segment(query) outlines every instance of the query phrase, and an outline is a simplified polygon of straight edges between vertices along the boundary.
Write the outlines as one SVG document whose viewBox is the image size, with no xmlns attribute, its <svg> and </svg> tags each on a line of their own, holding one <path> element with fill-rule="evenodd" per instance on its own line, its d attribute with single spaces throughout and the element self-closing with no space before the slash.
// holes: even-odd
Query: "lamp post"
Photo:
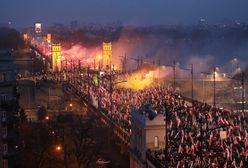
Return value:
<svg viewBox="0 0 248 168">
<path fill-rule="evenodd" d="M 168 150 L 168 125 L 169 120 L 168 116 L 169 118 L 168 112 L 169 114 L 169 110 L 166 109 L 165 114 L 165 168 L 168 168 L 169 163 Z M 165 101 L 166 104 L 165 104 L 167 108 L 167 104 Z"/>
<path fill-rule="evenodd" d="M 159 60 L 159 65 L 165 66 L 168 67 L 172 67 L 173 69 L 173 89 L 174 93 L 176 89 L 175 90 L 176 80 L 175 82 L 176 78 L 176 65 L 175 61 L 173 61 L 173 65 L 171 65 L 161 64 Z"/>
<path fill-rule="evenodd" d="M 100 112 L 101 106 L 101 98 L 100 100 L 101 94 L 100 96 L 101 93 L 100 88 L 101 90 L 100 84 L 101 80 L 100 82 L 101 78 L 100 74 L 101 76 L 100 72 L 101 72 L 100 62 L 102 58 L 103 57 L 99 54 L 97 57 L 98 61 L 98 73 L 97 77 L 98 89 L 98 108 Z M 94 60 L 94 70 L 95 68 L 95 58 Z"/>
<path fill-rule="evenodd" d="M 217 129 L 224 128 L 231 126 L 231 124 L 220 126 L 213 128 L 209 129 L 208 126 L 208 118 L 207 114 L 203 114 L 204 110 L 203 112 L 203 109 L 201 109 L 200 125 L 200 168 L 204 167 L 203 166 L 203 144 L 202 146 L 203 138 L 203 132 L 209 133 L 207 132 L 213 131 Z M 203 115 L 204 115 L 207 122 L 207 126 L 205 130 L 203 130 L 202 125 L 203 125 L 203 121 L 202 119 Z"/>
<path fill-rule="evenodd" d="M 245 88 L 244 81 L 244 75 L 245 77 L 244 72 L 242 72 L 242 77 L 241 81 L 242 89 L 242 111 L 244 114 L 244 110 L 245 106 L 244 108 L 245 103 L 244 105 L 245 101 L 244 103 L 245 99 L 244 101 L 245 92 L 245 90 L 244 86 Z"/>
<path fill-rule="evenodd" d="M 213 106 L 216 107 L 216 82 L 215 84 L 216 80 L 216 67 L 214 67 L 213 77 L 214 83 L 213 82 L 214 88 L 213 87 L 214 91 L 213 89 L 214 94 L 214 99 Z"/>
<path fill-rule="evenodd" d="M 160 71 L 161 63 L 159 58 L 158 62 L 159 70 L 158 74 L 159 72 L 158 76 L 159 81 L 160 79 Z"/>
<path fill-rule="evenodd" d="M 110 109 L 111 119 L 112 117 L 112 113 L 113 103 L 112 96 L 113 90 L 113 86 L 117 84 L 127 82 L 126 80 L 123 81 L 113 82 L 112 75 L 112 73 L 110 73 L 110 90 L 109 88 L 110 96 Z"/>
<path fill-rule="evenodd" d="M 90 89 L 88 88 L 90 88 L 89 84 L 90 86 L 89 80 L 90 82 L 90 76 L 89 72 L 90 68 L 88 65 L 87 70 L 87 85 L 88 83 L 87 91 L 87 95 L 88 107 L 90 103 Z"/>
<path fill-rule="evenodd" d="M 190 69 L 186 69 L 182 68 L 181 69 L 185 70 L 190 71 L 191 77 L 191 97 L 192 103 L 193 105 L 194 93 L 194 73 L 193 64 L 191 64 L 191 68 Z"/>
<path fill-rule="evenodd" d="M 176 73 L 175 61 L 173 61 L 173 89 L 175 93 L 175 85 L 176 87 L 175 79 L 175 74 L 176 76 L 175 72 Z"/>
<path fill-rule="evenodd" d="M 216 107 L 216 66 L 215 68 L 214 66 L 213 71 L 212 73 L 206 72 L 201 72 L 201 74 L 212 75 L 213 77 L 213 106 Z"/>
<path fill-rule="evenodd" d="M 241 93 L 241 97 L 242 111 L 243 113 L 245 110 L 245 74 L 243 71 L 241 74 L 241 79 L 238 79 L 233 77 L 233 78 L 226 76 L 227 78 L 237 80 L 241 80 L 241 90 L 242 88 Z"/>
<path fill-rule="evenodd" d="M 231 72 L 232 77 L 234 75 L 238 65 L 238 62 L 237 64 L 238 60 L 239 59 L 235 58 L 231 60 L 231 65 L 232 69 Z M 236 66 L 235 67 L 235 65 L 236 65 Z"/>
</svg>

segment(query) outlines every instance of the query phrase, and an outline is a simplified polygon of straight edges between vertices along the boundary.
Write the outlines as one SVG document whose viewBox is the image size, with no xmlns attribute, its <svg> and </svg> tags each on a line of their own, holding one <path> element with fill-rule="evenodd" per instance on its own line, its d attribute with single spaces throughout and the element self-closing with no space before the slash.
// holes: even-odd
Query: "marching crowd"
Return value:
<svg viewBox="0 0 248 168">
<path fill-rule="evenodd" d="M 81 91 L 87 94 L 87 89 L 95 106 L 99 107 L 117 124 L 129 133 L 131 128 L 130 111 L 132 107 L 140 108 L 146 104 L 150 104 L 154 113 L 160 113 L 167 114 L 169 123 L 167 125 L 168 144 L 167 157 L 165 158 L 165 150 L 153 151 L 154 156 L 161 162 L 163 163 L 167 162 L 170 167 L 184 168 L 203 167 L 234 167 L 232 168 L 248 166 L 247 160 L 248 148 L 248 120 L 244 113 L 236 113 L 223 109 L 216 108 L 204 103 L 196 102 L 192 105 L 188 105 L 183 98 L 176 94 L 174 94 L 171 88 L 166 88 L 158 85 L 142 90 L 135 91 L 130 89 L 119 88 L 115 85 L 110 86 L 109 79 L 100 79 L 101 83 L 96 85 L 87 83 L 82 84 Z M 220 137 L 220 131 L 226 131 L 226 137 Z M 113 88 L 111 92 L 111 87 Z"/>
</svg>

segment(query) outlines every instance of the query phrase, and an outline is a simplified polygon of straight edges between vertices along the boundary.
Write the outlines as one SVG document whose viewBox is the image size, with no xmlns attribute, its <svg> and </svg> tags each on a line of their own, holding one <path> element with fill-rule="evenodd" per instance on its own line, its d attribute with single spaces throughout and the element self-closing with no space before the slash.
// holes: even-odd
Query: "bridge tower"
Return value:
<svg viewBox="0 0 248 168">
<path fill-rule="evenodd" d="M 61 70 L 61 45 L 59 44 L 52 44 L 52 70 L 55 72 L 60 72 Z"/>
<path fill-rule="evenodd" d="M 110 67 L 112 63 L 111 64 L 112 60 L 112 43 L 110 42 L 103 42 L 102 49 L 102 64 L 103 68 L 105 68 Z"/>
</svg>

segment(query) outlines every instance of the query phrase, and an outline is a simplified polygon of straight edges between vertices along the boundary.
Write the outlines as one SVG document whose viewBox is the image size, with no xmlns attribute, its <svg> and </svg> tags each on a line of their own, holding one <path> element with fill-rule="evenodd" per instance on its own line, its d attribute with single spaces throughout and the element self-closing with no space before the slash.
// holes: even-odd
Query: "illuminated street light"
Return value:
<svg viewBox="0 0 248 168">
<path fill-rule="evenodd" d="M 46 116 L 45 119 L 48 120 L 49 120 L 49 116 Z"/>
<path fill-rule="evenodd" d="M 55 149 L 55 150 L 59 152 L 60 150 L 61 152 L 62 148 L 60 145 L 57 145 Z"/>
<path fill-rule="evenodd" d="M 68 105 L 71 107 L 74 105 L 71 103 Z"/>
<path fill-rule="evenodd" d="M 212 73 L 206 72 L 201 72 L 201 74 L 212 75 L 213 75 L 213 86 L 214 84 L 213 89 L 213 105 L 215 108 L 216 104 L 216 82 L 215 84 L 216 80 L 216 76 L 219 74 L 216 72 L 216 66 L 215 68 L 214 66 L 213 71 Z"/>
</svg>

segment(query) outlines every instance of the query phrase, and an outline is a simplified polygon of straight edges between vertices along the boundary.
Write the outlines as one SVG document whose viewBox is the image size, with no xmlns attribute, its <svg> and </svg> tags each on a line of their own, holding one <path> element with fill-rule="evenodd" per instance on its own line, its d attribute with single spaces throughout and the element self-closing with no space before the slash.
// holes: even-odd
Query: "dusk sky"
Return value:
<svg viewBox="0 0 248 168">
<path fill-rule="evenodd" d="M 10 21 L 14 27 L 22 27 L 32 25 L 34 22 L 39 21 L 46 24 L 59 23 L 63 23 L 67 24 L 74 20 L 78 20 L 79 23 L 106 23 L 119 20 L 124 24 L 149 25 L 160 24 L 195 24 L 201 18 L 205 18 L 210 22 L 218 22 L 226 19 L 231 20 L 239 20 L 244 22 L 248 22 L 248 0 L 0 0 L 0 25 Z"/>
</svg>

